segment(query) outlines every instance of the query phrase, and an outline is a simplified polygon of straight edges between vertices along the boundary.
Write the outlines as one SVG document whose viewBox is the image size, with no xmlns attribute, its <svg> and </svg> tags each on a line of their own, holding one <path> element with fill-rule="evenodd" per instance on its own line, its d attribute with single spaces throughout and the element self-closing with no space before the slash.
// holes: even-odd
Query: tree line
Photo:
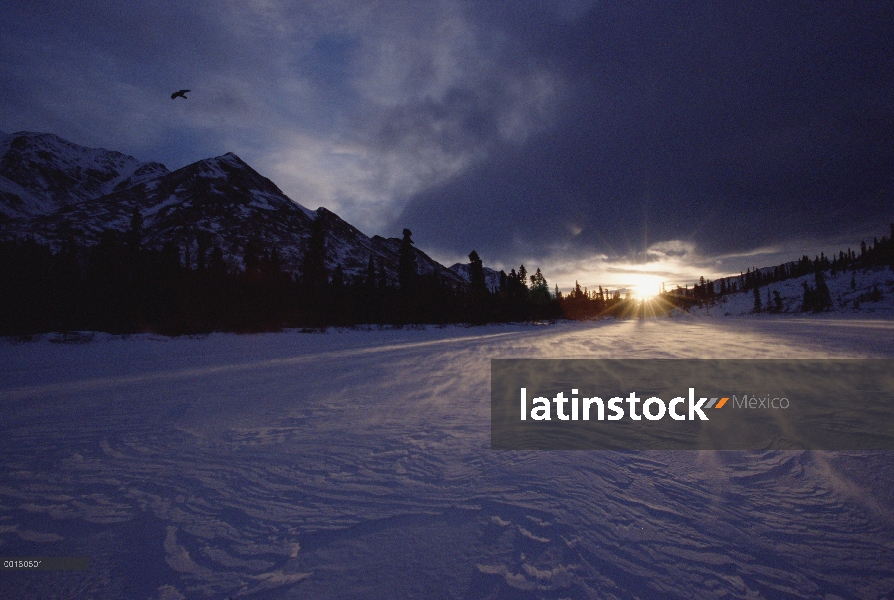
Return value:
<svg viewBox="0 0 894 600">
<path fill-rule="evenodd" d="M 826 279 L 826 273 L 833 277 L 840 273 L 852 272 L 851 288 L 857 288 L 853 273 L 859 270 L 886 267 L 894 268 L 894 222 L 889 227 L 890 236 L 875 237 L 870 245 L 861 240 L 859 251 L 848 248 L 828 257 L 823 252 L 811 259 L 805 254 L 800 259 L 765 268 L 750 268 L 736 276 L 721 278 L 716 281 L 705 280 L 703 276 L 691 289 L 687 286 L 662 293 L 659 297 L 678 301 L 682 300 L 690 305 L 713 302 L 728 294 L 751 291 L 754 297 L 753 312 L 778 312 L 782 310 L 782 300 L 778 292 L 763 294 L 761 289 L 770 284 L 813 274 L 813 286 L 806 281 L 802 284 L 803 294 L 800 308 L 802 312 L 819 312 L 830 309 L 833 303 Z M 866 299 L 870 301 L 881 299 L 881 292 L 876 287 Z"/>
<path fill-rule="evenodd" d="M 752 290 L 755 312 L 778 312 L 783 306 L 778 293 L 764 296 L 760 289 L 773 282 L 814 274 L 814 285 L 804 284 L 803 311 L 822 311 L 832 306 L 824 275 L 894 264 L 894 223 L 889 237 L 861 243 L 859 252 L 849 249 L 829 258 L 822 253 L 813 260 L 804 255 L 798 260 L 711 281 L 703 277 L 694 285 L 662 292 L 647 305 L 617 291 L 581 288 L 578 282 L 568 294 L 552 291 L 539 268 L 530 276 L 524 266 L 499 273 L 499 285 L 489 290 L 481 258 L 474 249 L 469 255 L 469 282 L 456 284 L 435 274 L 419 274 L 411 231 L 403 230 L 396 277 L 371 255 L 365 272 L 349 277 L 338 264 L 334 269 L 327 268 L 326 225 L 322 216 L 314 219 L 304 250 L 304 264 L 300 275 L 285 271 L 278 250 L 255 239 L 246 241 L 239 267 L 227 262 L 222 249 L 199 237 L 193 254 L 169 242 L 157 249 L 144 244 L 142 216 L 135 210 L 127 231 L 106 230 L 92 247 L 77 244 L 72 237 L 55 250 L 32 239 L 0 242 L 0 335 L 24 336 L 48 332 L 103 331 L 114 333 L 155 332 L 172 335 L 228 331 L 244 332 L 368 324 L 389 325 L 514 322 L 562 318 L 639 317 L 716 301 L 724 295 Z"/>
<path fill-rule="evenodd" d="M 529 279 L 523 266 L 507 275 L 501 273 L 499 290 L 487 288 L 482 262 L 476 251 L 470 252 L 470 282 L 461 285 L 433 274 L 419 274 L 410 230 L 403 231 L 396 277 L 371 255 L 365 273 L 349 277 L 340 266 L 327 268 L 326 227 L 323 217 L 315 219 L 304 248 L 304 264 L 300 275 L 285 271 L 278 249 L 252 239 L 245 243 L 239 267 L 227 263 L 222 248 L 199 239 L 192 252 L 168 242 L 158 249 L 144 244 L 142 216 L 135 210 L 127 231 L 106 230 L 92 247 L 79 245 L 71 238 L 55 250 L 32 239 L 0 242 L 0 334 L 22 336 L 47 332 L 102 331 L 113 333 L 155 332 L 172 335 L 227 331 L 245 332 L 367 324 L 428 324 L 508 322 L 562 317 L 561 307 L 538 269 Z"/>
</svg>

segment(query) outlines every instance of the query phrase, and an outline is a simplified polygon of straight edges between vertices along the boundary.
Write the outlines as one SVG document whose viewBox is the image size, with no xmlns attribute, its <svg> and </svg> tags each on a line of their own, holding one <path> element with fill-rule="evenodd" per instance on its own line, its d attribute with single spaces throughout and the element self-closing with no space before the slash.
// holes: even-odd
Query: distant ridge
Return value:
<svg viewBox="0 0 894 600">
<path fill-rule="evenodd" d="M 324 207 L 312 211 L 286 196 L 273 182 L 258 173 L 234 153 L 201 160 L 171 172 L 160 163 L 144 162 L 119 152 L 82 146 L 48 133 L 22 132 L 0 135 L 0 240 L 31 237 L 56 247 L 70 239 L 87 246 L 96 243 L 104 230 L 126 230 L 135 209 L 143 216 L 145 243 L 156 248 L 169 241 L 195 257 L 200 244 L 206 248 L 216 245 L 224 251 L 225 260 L 233 267 L 241 267 L 244 250 L 249 241 L 270 249 L 276 247 L 286 270 L 300 275 L 311 223 L 318 214 L 324 221 L 326 234 L 327 268 L 334 270 L 339 264 L 347 277 L 363 277 L 371 256 L 377 268 L 383 268 L 391 280 L 397 277 L 399 238 L 369 237 Z M 435 273 L 442 279 L 453 284 L 463 284 L 464 278 L 414 247 L 418 272 L 423 275 Z"/>
</svg>

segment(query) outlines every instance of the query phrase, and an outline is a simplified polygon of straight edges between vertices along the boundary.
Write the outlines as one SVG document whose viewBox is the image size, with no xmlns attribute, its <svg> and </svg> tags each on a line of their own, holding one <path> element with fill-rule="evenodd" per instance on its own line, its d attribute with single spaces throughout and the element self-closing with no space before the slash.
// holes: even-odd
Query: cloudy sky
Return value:
<svg viewBox="0 0 894 600">
<path fill-rule="evenodd" d="M 91 1 L 2 0 L 0 27 L 0 130 L 52 132 L 80 144 L 114 149 L 175 168 L 232 150 L 307 208 L 326 206 L 370 235 L 397 236 L 409 226 L 419 247 L 449 265 L 476 249 L 488 266 L 542 268 L 550 283 L 623 286 L 647 272 L 668 283 L 717 276 L 881 237 L 894 217 L 894 5 L 890 2 L 678 2 L 383 0 L 215 0 Z M 180 87 L 193 90 L 187 101 L 169 98 Z"/>
</svg>

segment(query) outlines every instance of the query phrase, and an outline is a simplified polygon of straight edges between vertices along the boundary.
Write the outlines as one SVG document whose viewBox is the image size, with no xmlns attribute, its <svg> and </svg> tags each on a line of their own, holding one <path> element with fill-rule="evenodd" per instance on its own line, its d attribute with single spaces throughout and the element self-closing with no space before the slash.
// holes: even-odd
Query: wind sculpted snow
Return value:
<svg viewBox="0 0 894 600">
<path fill-rule="evenodd" d="M 95 336 L 89 344 L 57 344 L 47 340 L 0 344 L 3 468 L 0 478 L 0 554 L 7 556 L 90 556 L 89 572 L 6 572 L 0 580 L 3 598 L 47 597 L 220 598 L 504 597 L 603 598 L 875 598 L 894 591 L 894 460 L 886 452 L 496 452 L 490 450 L 489 360 L 493 358 L 748 358 L 893 357 L 894 321 L 853 318 L 751 318 L 630 321 L 411 330 L 330 331 L 323 334 L 214 335 L 195 339 Z"/>
</svg>

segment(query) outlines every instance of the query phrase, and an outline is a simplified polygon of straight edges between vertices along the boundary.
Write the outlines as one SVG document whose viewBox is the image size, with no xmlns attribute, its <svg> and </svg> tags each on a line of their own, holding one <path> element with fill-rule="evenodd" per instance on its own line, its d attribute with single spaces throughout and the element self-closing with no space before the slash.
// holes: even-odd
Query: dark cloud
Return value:
<svg viewBox="0 0 894 600">
<path fill-rule="evenodd" d="M 711 255 L 722 255 L 720 271 L 740 257 L 881 232 L 894 216 L 894 11 L 890 2 L 824 3 L 595 2 L 587 0 L 495 2 L 383 0 L 369 4 L 345 0 L 288 0 L 109 2 L 7 1 L 0 27 L 0 129 L 51 131 L 80 143 L 113 148 L 175 168 L 194 160 L 234 150 L 304 206 L 325 205 L 370 234 L 396 235 L 409 226 L 421 247 L 444 259 L 462 258 L 475 247 L 488 263 L 513 265 L 531 258 L 566 275 L 604 256 L 651 263 L 659 271 L 671 260 L 709 265 Z M 189 100 L 171 104 L 169 94 L 184 87 L 194 90 Z"/>
<path fill-rule="evenodd" d="M 432 243 L 448 249 L 476 246 L 481 254 L 507 261 L 524 249 L 532 256 L 549 256 L 556 247 L 631 255 L 654 241 L 679 239 L 696 242 L 703 252 L 735 252 L 787 240 L 881 231 L 894 215 L 894 84 L 894 29 L 890 4 L 815 7 L 772 4 L 745 6 L 698 3 L 601 4 L 573 23 L 510 11 L 492 17 L 541 63 L 550 65 L 573 89 L 557 112 L 557 122 L 547 131 L 526 140 L 522 146 L 491 154 L 486 160 L 442 185 L 418 192 L 397 220 L 431 237 Z"/>
</svg>

